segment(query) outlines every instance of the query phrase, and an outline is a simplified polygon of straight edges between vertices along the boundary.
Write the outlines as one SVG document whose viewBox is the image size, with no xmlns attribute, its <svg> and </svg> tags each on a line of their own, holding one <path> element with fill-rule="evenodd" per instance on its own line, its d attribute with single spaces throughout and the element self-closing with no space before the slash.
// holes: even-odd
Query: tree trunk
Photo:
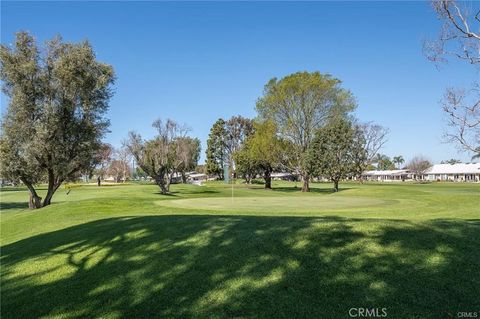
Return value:
<svg viewBox="0 0 480 319">
<path fill-rule="evenodd" d="M 173 179 L 173 177 L 175 173 L 176 172 L 173 172 L 169 174 L 167 172 L 167 178 L 168 176 L 165 186 L 166 186 L 167 194 L 169 191 L 169 189 Z"/>
<path fill-rule="evenodd" d="M 309 184 L 309 175 L 308 173 L 304 173 L 303 175 L 302 173 L 302 179 L 303 183 L 302 188 L 302 192 L 308 192 L 310 191 Z"/>
<path fill-rule="evenodd" d="M 220 180 L 225 180 L 224 172 L 224 168 L 223 165 L 219 165 L 219 169 L 220 167 L 218 174 Z"/>
<path fill-rule="evenodd" d="M 27 182 L 26 181 L 22 179 L 22 182 L 26 185 L 29 190 L 29 200 L 28 204 L 30 209 L 37 209 L 42 207 L 41 201 L 42 199 L 43 198 L 39 197 L 34 188 L 32 184 Z"/>
<path fill-rule="evenodd" d="M 162 194 L 164 195 L 168 194 L 168 188 L 166 186 L 165 180 L 163 174 L 162 176 L 158 176 L 155 178 L 156 184 L 160 187 L 161 191 Z"/>
<path fill-rule="evenodd" d="M 99 188 L 101 185 L 101 179 L 99 175 L 97 178 L 97 184 Z"/>
<path fill-rule="evenodd" d="M 339 190 L 339 181 L 337 180 L 332 181 L 334 182 L 334 192 L 338 192 Z"/>
<path fill-rule="evenodd" d="M 30 191 L 29 198 L 29 209 L 37 209 L 42 207 L 41 201 L 43 199 L 40 197 L 35 193 L 33 195 Z"/>
<path fill-rule="evenodd" d="M 182 182 L 182 183 L 186 184 L 187 182 L 187 178 L 185 172 L 181 172 Z"/>
<path fill-rule="evenodd" d="M 264 171 L 265 187 L 265 189 L 272 189 L 271 184 L 271 171 L 268 169 Z"/>
<path fill-rule="evenodd" d="M 61 180 L 57 180 L 56 182 L 54 178 L 51 182 L 49 177 L 49 181 L 47 193 L 43 202 L 43 207 L 47 206 L 51 204 L 51 200 L 54 194 L 59 187 L 63 181 Z"/>
</svg>

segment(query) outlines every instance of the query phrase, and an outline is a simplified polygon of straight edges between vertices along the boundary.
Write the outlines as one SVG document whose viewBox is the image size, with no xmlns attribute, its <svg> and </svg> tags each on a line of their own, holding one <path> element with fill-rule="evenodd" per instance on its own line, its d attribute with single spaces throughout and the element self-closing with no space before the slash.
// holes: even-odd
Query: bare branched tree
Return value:
<svg viewBox="0 0 480 319">
<path fill-rule="evenodd" d="M 185 138 L 190 129 L 187 126 L 179 124 L 172 120 L 168 119 L 167 121 L 156 120 L 152 126 L 157 129 L 157 134 L 152 140 L 143 140 L 141 136 L 134 132 L 129 132 L 129 137 L 125 143 L 126 146 L 144 172 L 154 179 L 157 184 L 161 189 L 162 194 L 168 193 L 175 166 L 176 157 L 178 158 L 176 140 L 181 138 Z"/>
<path fill-rule="evenodd" d="M 455 143 L 468 151 L 475 153 L 479 153 L 480 135 L 480 87 L 478 84 L 469 90 L 448 88 L 442 101 L 442 106 L 447 118 L 448 129 L 444 134 L 447 141 Z"/>
<path fill-rule="evenodd" d="M 436 40 L 424 42 L 424 52 L 428 59 L 438 64 L 447 62 L 449 56 L 471 64 L 477 69 L 473 72 L 480 72 L 480 6 L 474 2 L 457 2 L 453 0 L 432 0 L 431 4 L 438 17 L 443 23 L 442 27 Z M 470 89 L 460 89 L 448 88 L 442 101 L 442 106 L 447 118 L 447 128 L 444 136 L 446 141 L 454 143 L 461 149 L 476 154 L 480 154 L 480 85 L 477 79 Z"/>
<path fill-rule="evenodd" d="M 124 142 L 121 148 L 120 148 L 115 151 L 117 160 L 118 160 L 119 166 L 121 169 L 121 182 L 125 182 L 127 178 L 131 176 L 130 165 L 130 164 L 132 160 L 132 155 L 126 145 L 126 142 Z"/>
<path fill-rule="evenodd" d="M 432 165 L 431 161 L 421 155 L 418 155 L 413 158 L 408 162 L 407 167 L 409 170 L 413 172 L 415 176 L 414 175 L 415 180 L 421 179 L 423 178 L 422 176 L 424 175 L 428 168 L 430 168 Z"/>
<path fill-rule="evenodd" d="M 97 156 L 98 158 L 97 163 L 98 161 L 97 168 L 97 185 L 101 187 L 101 182 L 105 177 L 107 170 L 111 163 L 114 150 L 112 145 L 106 143 L 101 146 L 101 147 L 98 151 Z"/>
<path fill-rule="evenodd" d="M 433 0 L 431 3 L 432 7 L 437 14 L 438 19 L 442 21 L 443 24 L 436 40 L 428 40 L 424 42 L 424 52 L 429 60 L 436 62 L 447 62 L 447 56 L 458 58 L 471 64 L 480 64 L 480 8 L 473 9 L 474 4 L 469 8 L 466 1 L 459 3 L 453 0 Z"/>
<path fill-rule="evenodd" d="M 364 123 L 359 125 L 359 130 L 363 133 L 365 142 L 365 149 L 367 154 L 366 159 L 366 164 L 371 164 L 381 148 L 383 147 L 388 140 L 387 137 L 389 133 L 389 129 L 377 124 L 371 122 L 367 122 L 369 123 Z"/>
</svg>

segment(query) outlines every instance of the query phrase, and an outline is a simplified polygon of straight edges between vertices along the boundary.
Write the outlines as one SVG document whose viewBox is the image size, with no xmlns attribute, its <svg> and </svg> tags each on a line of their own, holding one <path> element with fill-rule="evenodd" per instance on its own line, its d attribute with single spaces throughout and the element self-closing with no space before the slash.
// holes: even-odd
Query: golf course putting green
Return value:
<svg viewBox="0 0 480 319">
<path fill-rule="evenodd" d="M 304 196 L 290 196 L 286 197 L 233 197 L 235 198 L 227 197 L 195 198 L 188 199 L 168 200 L 157 201 L 158 205 L 177 208 L 228 211 L 263 211 L 268 208 L 268 210 L 286 212 L 309 212 L 329 210 L 358 208 L 391 204 L 391 201 L 372 198 L 353 197 L 315 196 L 308 197 Z"/>
</svg>

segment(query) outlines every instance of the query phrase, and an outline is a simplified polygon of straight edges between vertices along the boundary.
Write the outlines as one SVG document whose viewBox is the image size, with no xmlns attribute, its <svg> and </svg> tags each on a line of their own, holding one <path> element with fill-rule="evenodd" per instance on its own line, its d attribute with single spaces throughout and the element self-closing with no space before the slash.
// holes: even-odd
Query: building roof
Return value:
<svg viewBox="0 0 480 319">
<path fill-rule="evenodd" d="M 271 173 L 271 177 L 273 178 L 277 178 L 288 177 L 293 176 L 293 174 L 286 172 L 277 172 L 275 173 Z"/>
<path fill-rule="evenodd" d="M 471 174 L 480 173 L 480 163 L 459 163 L 455 164 L 436 164 L 431 167 L 425 171 L 425 174 Z"/>
<path fill-rule="evenodd" d="M 198 173 L 194 174 L 189 174 L 188 177 L 194 178 L 201 177 L 205 177 L 208 175 L 201 173 Z"/>
<path fill-rule="evenodd" d="M 398 175 L 407 174 L 410 172 L 407 170 L 373 170 L 369 171 L 366 171 L 362 174 L 365 175 L 379 176 L 388 175 Z"/>
</svg>

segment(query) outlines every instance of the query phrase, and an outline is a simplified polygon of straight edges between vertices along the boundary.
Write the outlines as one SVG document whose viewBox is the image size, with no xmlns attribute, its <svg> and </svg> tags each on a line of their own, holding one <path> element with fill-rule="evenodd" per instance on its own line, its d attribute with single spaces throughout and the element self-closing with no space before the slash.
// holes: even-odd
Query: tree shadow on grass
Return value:
<svg viewBox="0 0 480 319">
<path fill-rule="evenodd" d="M 480 272 L 480 221 L 441 220 L 418 223 L 394 220 L 349 219 L 334 217 L 312 218 L 225 216 L 148 216 L 104 219 L 28 238 L 2 247 L 2 296 L 1 300 L 2 318 L 19 318 L 49 316 L 149 318 L 153 317 L 194 318 L 347 318 L 350 307 L 372 307 L 387 308 L 388 315 L 395 318 L 440 318 L 462 311 L 477 311 L 480 306 Z"/>
<path fill-rule="evenodd" d="M 158 192 L 154 192 L 154 194 L 159 195 L 161 195 L 167 197 L 176 197 L 179 196 L 174 193 L 175 192 L 170 192 L 165 194 L 161 193 L 161 191 L 156 191 Z"/>
<path fill-rule="evenodd" d="M 175 194 L 181 194 L 185 195 L 196 194 L 200 195 L 207 194 L 215 194 L 222 193 L 218 190 L 210 189 L 206 189 L 201 186 L 199 186 L 198 189 L 193 190 L 191 189 L 183 189 L 180 191 L 174 191 L 170 193 Z"/>
<path fill-rule="evenodd" d="M 294 192 L 302 193 L 301 191 L 301 187 L 295 188 L 297 187 L 273 187 L 272 190 L 274 191 L 290 193 L 296 193 Z M 310 189 L 310 193 L 314 193 L 331 194 L 335 193 L 333 187 L 329 188 L 321 188 L 313 187 L 311 188 Z M 344 188 L 340 187 L 338 191 L 340 192 L 343 191 L 351 189 L 352 188 Z"/>
<path fill-rule="evenodd" d="M 15 209 L 28 209 L 28 204 L 25 200 L 25 202 L 6 202 L 0 201 L 0 211 L 2 212 L 6 212 L 6 210 Z"/>
</svg>

